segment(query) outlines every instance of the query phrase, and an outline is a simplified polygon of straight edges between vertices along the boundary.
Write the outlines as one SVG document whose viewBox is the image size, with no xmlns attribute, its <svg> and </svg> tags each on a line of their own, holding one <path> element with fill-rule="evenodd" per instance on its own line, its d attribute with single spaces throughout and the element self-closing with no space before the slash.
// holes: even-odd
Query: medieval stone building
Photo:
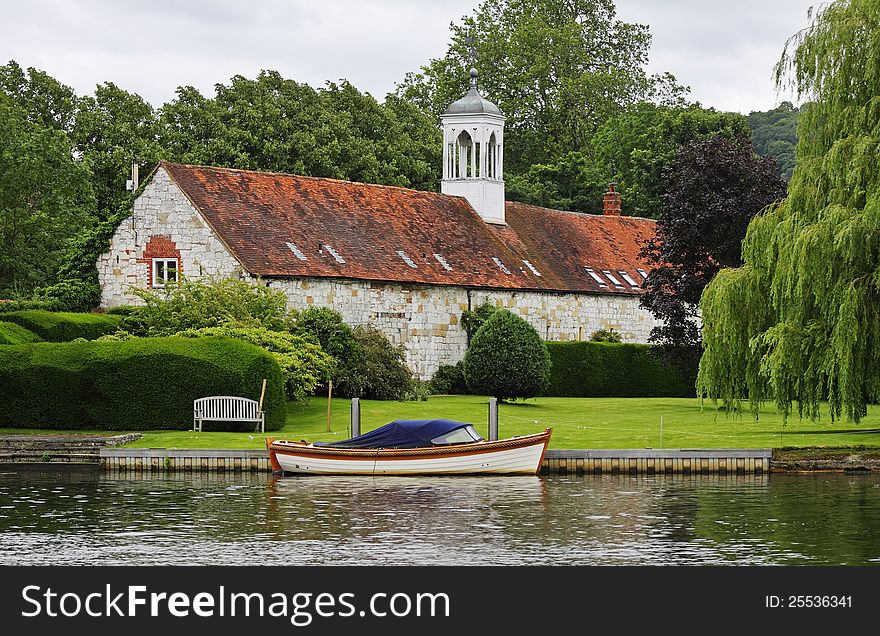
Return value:
<svg viewBox="0 0 880 636">
<path fill-rule="evenodd" d="M 443 179 L 440 193 L 303 176 L 161 162 L 134 203 L 132 215 L 118 229 L 97 263 L 104 307 L 138 302 L 130 287 L 160 288 L 180 275 L 190 278 L 235 276 L 284 291 L 293 309 L 316 305 L 333 307 L 351 325 L 370 323 L 405 347 L 408 364 L 421 378 L 429 378 L 440 364 L 453 364 L 463 357 L 468 337 L 459 322 L 462 312 L 488 301 L 522 315 L 546 340 L 585 340 L 599 328 L 616 329 L 627 342 L 646 342 L 655 320 L 638 303 L 648 268 L 638 255 L 643 242 L 654 234 L 654 221 L 620 216 L 620 197 L 612 188 L 605 196 L 604 215 L 587 215 L 505 201 L 503 176 L 504 118 L 499 108 L 479 95 L 473 71 L 471 90 L 443 114 Z"/>
</svg>

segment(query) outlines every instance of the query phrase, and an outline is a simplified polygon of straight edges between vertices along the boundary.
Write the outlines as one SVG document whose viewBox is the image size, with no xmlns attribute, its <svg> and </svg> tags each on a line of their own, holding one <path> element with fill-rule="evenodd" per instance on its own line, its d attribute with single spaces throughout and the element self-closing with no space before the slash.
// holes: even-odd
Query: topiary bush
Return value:
<svg viewBox="0 0 880 636">
<path fill-rule="evenodd" d="M 664 364 L 658 356 L 652 355 L 650 345 L 595 342 L 547 342 L 547 346 L 552 362 L 549 386 L 543 395 L 555 397 L 695 397 L 696 364 L 688 369 Z"/>
<path fill-rule="evenodd" d="M 0 321 L 0 345 L 10 345 L 40 342 L 42 339 L 31 331 L 15 323 Z"/>
<path fill-rule="evenodd" d="M 161 429 L 188 430 L 193 427 L 193 399 L 215 395 L 239 396 L 259 400 L 263 378 L 268 380 L 264 404 L 267 430 L 278 430 L 284 425 L 286 414 L 281 370 L 274 358 L 260 347 L 231 339 L 218 337 L 188 338 L 133 338 L 129 340 L 59 343 L 41 343 L 0 347 L 0 395 L 4 396 L 0 417 L 0 426 L 27 428 L 126 430 L 148 430 Z M 254 424 L 210 422 L 211 430 L 249 430 Z"/>
<path fill-rule="evenodd" d="M 527 398 L 540 395 L 548 381 L 551 363 L 547 348 L 535 329 L 527 321 L 505 309 L 500 309 L 492 314 L 474 335 L 463 361 L 464 376 L 469 388 L 473 393 L 494 396 L 501 400 Z"/>
<path fill-rule="evenodd" d="M 103 335 L 114 332 L 119 328 L 122 321 L 122 317 L 104 314 L 61 312 L 52 312 L 40 310 L 28 310 L 3 314 L 3 320 L 16 323 L 34 333 L 47 342 L 68 342 L 81 338 L 88 340 L 94 340 Z"/>
</svg>

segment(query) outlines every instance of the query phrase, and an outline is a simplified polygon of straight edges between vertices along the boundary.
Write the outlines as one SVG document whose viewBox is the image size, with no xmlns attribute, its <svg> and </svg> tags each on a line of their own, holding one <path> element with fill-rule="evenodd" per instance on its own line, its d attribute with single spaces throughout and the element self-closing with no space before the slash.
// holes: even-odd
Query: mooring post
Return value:
<svg viewBox="0 0 880 636">
<path fill-rule="evenodd" d="M 497 398 L 492 397 L 489 401 L 488 428 L 489 441 L 494 441 L 498 440 L 498 411 Z"/>
<path fill-rule="evenodd" d="M 360 409 L 359 398 L 352 398 L 351 409 L 351 432 L 350 437 L 355 437 L 360 435 Z"/>
</svg>

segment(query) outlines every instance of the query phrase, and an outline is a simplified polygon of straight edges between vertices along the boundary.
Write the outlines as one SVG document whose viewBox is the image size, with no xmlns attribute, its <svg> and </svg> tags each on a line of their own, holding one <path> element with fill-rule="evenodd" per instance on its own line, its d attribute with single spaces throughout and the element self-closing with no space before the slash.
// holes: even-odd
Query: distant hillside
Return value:
<svg viewBox="0 0 880 636">
<path fill-rule="evenodd" d="M 776 108 L 765 112 L 753 111 L 747 117 L 748 123 L 752 131 L 752 139 L 755 150 L 763 156 L 769 154 L 776 160 L 780 167 L 782 176 L 786 181 L 790 179 L 795 162 L 795 148 L 797 141 L 797 126 L 799 110 L 789 102 L 785 101 Z"/>
</svg>

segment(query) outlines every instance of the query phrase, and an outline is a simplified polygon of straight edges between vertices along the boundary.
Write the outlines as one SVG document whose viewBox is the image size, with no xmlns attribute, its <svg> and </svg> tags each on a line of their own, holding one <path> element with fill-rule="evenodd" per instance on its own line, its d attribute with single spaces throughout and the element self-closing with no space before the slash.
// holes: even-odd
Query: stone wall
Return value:
<svg viewBox="0 0 880 636">
<path fill-rule="evenodd" d="M 612 329 L 620 333 L 625 342 L 645 343 L 655 323 L 650 313 L 639 308 L 639 298 L 634 296 L 572 294 L 518 291 L 479 290 L 456 287 L 406 285 L 338 279 L 295 279 L 271 280 L 270 286 L 284 291 L 292 308 L 304 308 L 310 305 L 328 306 L 338 310 L 348 324 L 372 324 L 388 335 L 392 342 L 404 345 L 409 367 L 424 379 L 430 378 L 441 364 L 454 364 L 463 358 L 467 345 L 467 336 L 460 324 L 461 313 L 486 301 L 517 313 L 533 325 L 544 339 L 556 341 L 588 340 L 593 332 L 601 328 Z"/>
<path fill-rule="evenodd" d="M 344 279 L 293 278 L 268 280 L 269 286 L 285 292 L 290 307 L 300 309 L 313 305 L 333 307 L 350 325 L 373 324 L 395 343 L 404 345 L 409 367 L 423 379 L 429 379 L 441 364 L 453 364 L 462 359 L 467 346 L 467 335 L 459 323 L 462 312 L 488 301 L 498 306 L 507 308 L 529 321 L 543 338 L 556 341 L 587 340 L 597 328 L 613 329 L 621 334 L 624 341 L 645 343 L 655 322 L 650 313 L 640 309 L 638 296 L 603 294 L 573 294 L 519 291 L 501 291 L 440 286 L 407 285 Z M 151 257 L 179 257 L 181 270 L 191 279 L 212 276 L 224 277 L 245 275 L 242 267 L 215 235 L 201 215 L 163 170 L 159 169 L 134 205 L 132 217 L 120 226 L 112 239 L 110 250 L 101 256 L 97 263 L 104 307 L 137 303 L 138 299 L 130 293 L 130 286 L 146 288 L 151 284 Z M 169 252 L 145 252 L 148 244 Z"/>
</svg>

